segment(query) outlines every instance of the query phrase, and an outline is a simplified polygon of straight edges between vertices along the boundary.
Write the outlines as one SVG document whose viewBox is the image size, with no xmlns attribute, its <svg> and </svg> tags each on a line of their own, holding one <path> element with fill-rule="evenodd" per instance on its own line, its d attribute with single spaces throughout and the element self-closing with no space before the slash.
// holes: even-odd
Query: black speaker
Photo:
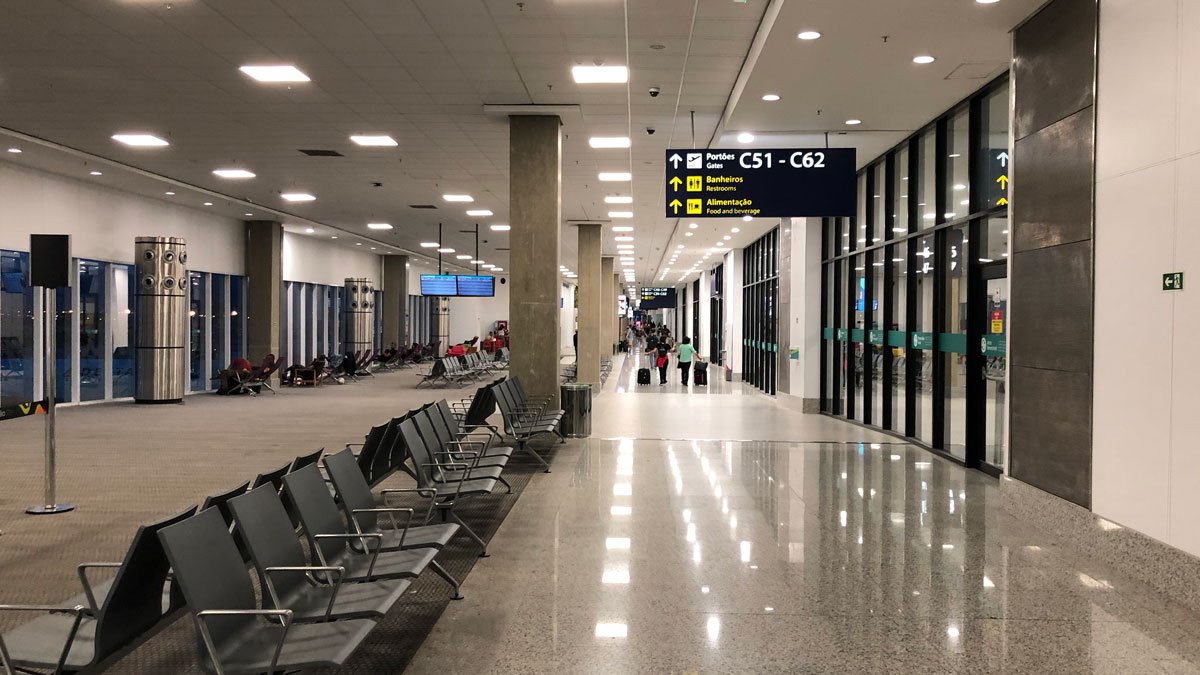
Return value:
<svg viewBox="0 0 1200 675">
<path fill-rule="evenodd" d="M 64 288 L 70 286 L 71 268 L 70 235 L 32 234 L 30 238 L 30 285 L 51 288 Z"/>
</svg>

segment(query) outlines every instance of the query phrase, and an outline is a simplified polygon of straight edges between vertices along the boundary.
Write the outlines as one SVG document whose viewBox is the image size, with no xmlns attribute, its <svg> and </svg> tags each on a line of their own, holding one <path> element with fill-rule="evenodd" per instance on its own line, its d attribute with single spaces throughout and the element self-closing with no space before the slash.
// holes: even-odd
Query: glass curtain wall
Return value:
<svg viewBox="0 0 1200 675">
<path fill-rule="evenodd" d="M 857 186 L 858 212 L 854 218 L 826 218 L 823 227 L 821 410 L 908 436 L 945 455 L 995 473 L 1003 466 L 1007 309 L 1008 185 L 1008 83 L 1006 77 L 994 81 L 861 170 Z"/>
<path fill-rule="evenodd" d="M 779 229 L 775 229 L 743 249 L 743 380 L 771 395 L 776 394 L 776 371 L 778 355 L 777 321 L 778 277 L 778 255 Z"/>
</svg>

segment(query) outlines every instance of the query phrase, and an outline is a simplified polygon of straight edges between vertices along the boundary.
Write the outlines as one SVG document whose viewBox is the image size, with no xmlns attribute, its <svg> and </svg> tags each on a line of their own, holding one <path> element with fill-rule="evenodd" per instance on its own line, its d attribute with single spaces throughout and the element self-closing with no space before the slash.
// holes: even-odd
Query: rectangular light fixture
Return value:
<svg viewBox="0 0 1200 675">
<path fill-rule="evenodd" d="M 612 232 L 631 232 L 635 229 L 631 226 L 616 226 L 612 227 Z"/>
<path fill-rule="evenodd" d="M 218 169 L 211 172 L 216 176 L 229 179 L 247 179 L 256 177 L 254 173 L 244 169 L 234 168 L 228 168 L 224 169 Z"/>
<path fill-rule="evenodd" d="M 461 254 L 454 256 L 459 260 L 467 260 L 471 259 L 472 256 L 465 254 Z"/>
<path fill-rule="evenodd" d="M 170 144 L 165 140 L 150 134 L 138 133 L 120 133 L 112 135 L 112 139 L 129 146 L 134 147 L 160 147 L 167 146 Z"/>
<path fill-rule="evenodd" d="M 293 65 L 247 65 L 239 67 L 240 71 L 260 82 L 306 82 L 311 81 L 309 77 Z"/>
<path fill-rule="evenodd" d="M 368 223 L 367 227 L 372 230 L 389 230 L 394 229 L 392 225 L 388 223 Z"/>
<path fill-rule="evenodd" d="M 572 75 L 575 82 L 581 84 L 618 84 L 627 82 L 629 75 L 627 66 L 580 65 L 572 66 Z"/>
<path fill-rule="evenodd" d="M 306 193 L 282 193 L 281 196 L 285 201 L 292 202 L 308 202 L 313 201 L 316 199 L 313 195 Z"/>
<path fill-rule="evenodd" d="M 630 137 L 614 137 L 594 136 L 589 139 L 589 144 L 592 149 L 616 149 L 629 148 L 631 144 Z"/>
<path fill-rule="evenodd" d="M 615 182 L 630 181 L 632 177 L 630 172 L 601 172 L 598 177 L 600 181 L 607 182 Z"/>
<path fill-rule="evenodd" d="M 610 204 L 631 204 L 633 200 L 632 196 L 620 195 L 611 195 L 605 197 L 605 203 Z"/>
<path fill-rule="evenodd" d="M 377 147 L 393 147 L 398 145 L 397 141 L 387 135 L 351 135 L 350 140 L 360 146 Z"/>
<path fill-rule="evenodd" d="M 445 202 L 456 202 L 469 203 L 474 201 L 473 196 L 462 194 L 446 194 L 442 196 Z"/>
<path fill-rule="evenodd" d="M 632 218 L 634 214 L 630 211 L 608 211 L 608 218 L 621 219 L 625 219 Z"/>
<path fill-rule="evenodd" d="M 442 247 L 444 248 L 437 248 L 437 252 L 445 254 L 450 254 L 456 252 L 454 248 Z"/>
<path fill-rule="evenodd" d="M 614 241 L 621 242 L 629 242 L 634 241 L 634 237 L 630 236 L 617 236 Z"/>
<path fill-rule="evenodd" d="M 437 248 L 441 245 L 436 242 L 423 242 L 419 244 L 423 248 Z"/>
<path fill-rule="evenodd" d="M 470 260 L 470 264 L 476 265 L 480 265 L 485 264 L 486 261 L 482 260 Z"/>
<path fill-rule="evenodd" d="M 489 226 L 491 230 L 500 232 L 507 231 L 511 230 L 511 226 L 507 224 L 493 224 Z"/>
<path fill-rule="evenodd" d="M 469 210 L 465 213 L 469 216 L 478 217 L 488 217 L 494 215 L 491 210 L 483 209 L 477 209 L 475 210 Z"/>
</svg>

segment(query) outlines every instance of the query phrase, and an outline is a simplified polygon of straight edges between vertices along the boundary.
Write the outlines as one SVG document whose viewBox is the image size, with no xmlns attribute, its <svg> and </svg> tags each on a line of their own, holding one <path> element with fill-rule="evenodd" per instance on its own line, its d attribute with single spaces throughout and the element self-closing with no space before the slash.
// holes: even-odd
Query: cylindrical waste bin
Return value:
<svg viewBox="0 0 1200 675">
<path fill-rule="evenodd" d="M 591 401 L 592 387 L 587 384 L 571 383 L 562 385 L 560 392 L 562 408 L 564 412 L 561 422 L 561 430 L 564 436 L 575 438 L 589 437 L 591 433 Z"/>
</svg>

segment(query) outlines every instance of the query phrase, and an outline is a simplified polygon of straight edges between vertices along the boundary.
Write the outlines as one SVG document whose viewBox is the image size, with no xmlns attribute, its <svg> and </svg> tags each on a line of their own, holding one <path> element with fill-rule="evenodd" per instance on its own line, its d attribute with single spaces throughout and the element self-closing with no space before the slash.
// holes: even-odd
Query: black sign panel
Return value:
<svg viewBox="0 0 1200 675">
<path fill-rule="evenodd" d="M 674 287 L 642 287 L 641 294 L 640 309 L 644 310 L 663 309 L 673 309 L 676 305 L 676 293 Z"/>
<path fill-rule="evenodd" d="M 854 148 L 819 149 L 689 150 L 666 150 L 665 212 L 668 217 L 699 218 L 714 217 L 842 217 L 855 215 L 856 153 Z"/>
</svg>

